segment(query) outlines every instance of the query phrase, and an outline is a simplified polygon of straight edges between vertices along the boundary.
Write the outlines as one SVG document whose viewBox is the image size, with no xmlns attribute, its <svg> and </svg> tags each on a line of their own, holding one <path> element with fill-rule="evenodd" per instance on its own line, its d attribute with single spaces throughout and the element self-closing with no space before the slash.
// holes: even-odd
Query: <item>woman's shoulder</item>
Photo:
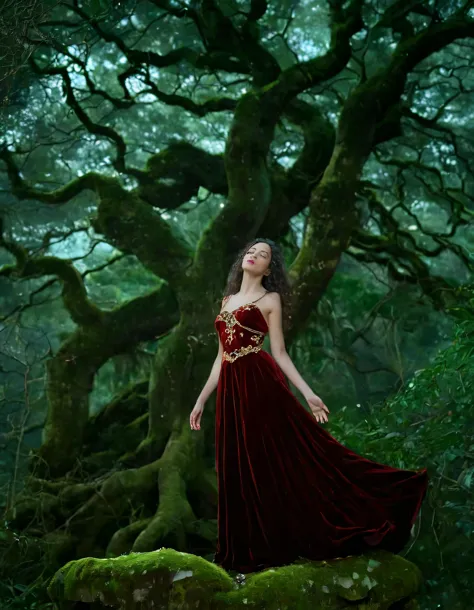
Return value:
<svg viewBox="0 0 474 610">
<path fill-rule="evenodd" d="M 280 301 L 281 300 L 280 293 L 277 291 L 267 291 L 266 295 L 265 296 L 270 299 L 272 300 L 276 300 Z"/>
<path fill-rule="evenodd" d="M 278 308 L 276 307 L 281 307 L 281 297 L 279 292 L 275 291 L 268 291 L 264 298 L 269 309 Z"/>
</svg>

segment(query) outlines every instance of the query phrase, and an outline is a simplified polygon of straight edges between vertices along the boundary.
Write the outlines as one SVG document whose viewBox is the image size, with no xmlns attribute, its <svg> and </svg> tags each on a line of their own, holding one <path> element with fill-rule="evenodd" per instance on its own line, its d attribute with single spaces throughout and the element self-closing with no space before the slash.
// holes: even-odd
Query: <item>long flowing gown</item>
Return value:
<svg viewBox="0 0 474 610">
<path fill-rule="evenodd" d="M 217 388 L 215 437 L 216 443 L 216 468 L 218 483 L 218 537 L 214 563 L 244 573 L 289 563 L 300 557 L 317 560 L 354 555 L 376 547 L 397 553 L 405 546 L 425 495 L 428 481 L 426 468 L 415 471 L 398 469 L 366 459 L 345 447 L 332 437 L 300 403 L 292 392 L 282 371 L 271 355 L 261 348 L 268 326 L 261 310 L 254 301 L 231 311 L 221 311 L 214 323 L 224 347 L 223 359 Z"/>
</svg>

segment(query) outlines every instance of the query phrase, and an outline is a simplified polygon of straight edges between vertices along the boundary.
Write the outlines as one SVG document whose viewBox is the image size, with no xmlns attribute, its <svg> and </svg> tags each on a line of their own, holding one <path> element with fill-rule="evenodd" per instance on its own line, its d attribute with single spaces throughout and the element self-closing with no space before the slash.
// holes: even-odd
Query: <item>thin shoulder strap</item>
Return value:
<svg viewBox="0 0 474 610">
<path fill-rule="evenodd" d="M 267 290 L 263 295 L 254 301 L 251 302 L 254 303 L 256 302 L 265 296 L 268 292 Z"/>
<path fill-rule="evenodd" d="M 225 307 L 226 304 L 231 295 L 226 295 L 228 296 L 224 296 L 222 300 L 222 304 L 219 308 L 219 314 L 222 313 L 223 307 Z"/>
</svg>

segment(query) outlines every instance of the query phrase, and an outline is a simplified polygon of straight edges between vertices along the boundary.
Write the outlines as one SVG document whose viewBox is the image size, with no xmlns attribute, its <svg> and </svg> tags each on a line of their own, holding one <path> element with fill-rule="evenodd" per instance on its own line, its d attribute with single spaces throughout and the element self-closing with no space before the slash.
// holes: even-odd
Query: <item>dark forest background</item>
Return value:
<svg viewBox="0 0 474 610">
<path fill-rule="evenodd" d="M 2 609 L 47 608 L 43 584 L 64 561 L 85 556 L 103 557 L 167 546 L 211 558 L 216 534 L 213 399 L 205 406 L 201 435 L 189 432 L 189 415 L 218 350 L 214 323 L 230 266 L 246 239 L 269 236 L 282 246 L 295 296 L 286 346 L 300 373 L 331 409 L 329 432 L 357 452 L 397 467 L 430 469 L 430 488 L 411 541 L 402 554 L 420 566 L 426 580 L 419 604 L 424 610 L 473 608 L 474 475 L 474 230 L 474 3 L 469 1 L 298 0 L 23 1 L 0 4 L 0 506 L 0 596 Z"/>
</svg>

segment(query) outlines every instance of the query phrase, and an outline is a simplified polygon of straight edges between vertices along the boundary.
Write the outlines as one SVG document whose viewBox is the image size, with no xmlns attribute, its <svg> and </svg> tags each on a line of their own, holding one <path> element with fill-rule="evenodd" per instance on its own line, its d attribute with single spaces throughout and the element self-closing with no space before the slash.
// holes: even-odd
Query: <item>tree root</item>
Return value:
<svg viewBox="0 0 474 610">
<path fill-rule="evenodd" d="M 44 564 L 55 568 L 62 563 L 85 556 L 112 557 L 133 551 L 148 551 L 166 546 L 185 551 L 192 549 L 199 553 L 208 553 L 213 550 L 216 536 L 217 483 L 214 470 L 203 465 L 203 437 L 192 433 L 188 422 L 177 417 L 161 457 L 143 466 L 108 472 L 85 482 L 76 479 L 85 473 L 77 468 L 66 477 L 53 481 L 32 477 L 27 480 L 25 488 L 7 517 L 11 530 L 20 530 L 38 542 L 44 554 Z M 94 458 L 100 463 L 99 454 L 92 454 Z"/>
<path fill-rule="evenodd" d="M 197 436 L 192 434 L 188 422 L 183 422 L 180 430 L 173 432 L 161 457 L 158 483 L 160 500 L 157 512 L 145 529 L 139 534 L 132 547 L 133 551 L 148 551 L 168 545 L 183 551 L 186 547 L 186 533 L 197 520 L 186 493 L 187 482 L 194 479 L 197 474 L 196 470 L 197 458 L 196 452 L 198 444 Z"/>
<path fill-rule="evenodd" d="M 151 520 L 151 518 L 146 519 L 142 519 L 134 522 L 116 531 L 112 537 L 106 550 L 106 557 L 115 557 L 130 551 L 137 536 L 147 527 Z"/>
</svg>

